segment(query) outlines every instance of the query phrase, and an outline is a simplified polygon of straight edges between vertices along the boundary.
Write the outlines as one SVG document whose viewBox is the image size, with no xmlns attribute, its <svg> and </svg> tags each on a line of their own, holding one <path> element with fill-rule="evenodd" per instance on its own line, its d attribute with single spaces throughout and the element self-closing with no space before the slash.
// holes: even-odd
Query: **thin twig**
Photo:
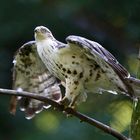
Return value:
<svg viewBox="0 0 140 140">
<path fill-rule="evenodd" d="M 46 102 L 56 108 L 61 111 L 65 111 L 65 112 L 74 116 L 78 118 L 83 122 L 85 122 L 96 127 L 113 136 L 120 140 L 128 140 L 128 138 L 123 135 L 112 128 L 98 121 L 83 114 L 79 112 L 74 110 L 74 109 L 68 107 L 66 108 L 65 109 L 64 105 L 62 105 L 58 103 L 43 96 L 36 94 L 28 92 L 22 91 L 22 92 L 14 90 L 4 89 L 0 88 L 0 94 L 7 95 L 11 95 L 20 96 L 33 98 L 41 101 Z"/>
</svg>

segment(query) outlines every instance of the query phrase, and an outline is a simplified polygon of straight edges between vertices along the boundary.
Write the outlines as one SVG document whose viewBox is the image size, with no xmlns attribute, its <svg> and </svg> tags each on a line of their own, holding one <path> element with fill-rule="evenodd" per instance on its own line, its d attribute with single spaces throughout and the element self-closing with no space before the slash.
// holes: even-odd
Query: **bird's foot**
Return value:
<svg viewBox="0 0 140 140">
<path fill-rule="evenodd" d="M 71 102 L 68 107 L 74 109 L 75 111 L 76 106 L 75 108 L 75 103 Z"/>
<path fill-rule="evenodd" d="M 68 107 L 70 103 L 69 99 L 66 97 L 65 97 L 59 102 L 63 105 L 65 106 L 63 107 Z"/>
<path fill-rule="evenodd" d="M 74 109 L 75 109 L 75 102 L 71 101 L 66 97 L 64 97 L 60 102 L 63 106 L 64 104 L 65 109 L 67 107 Z"/>
<path fill-rule="evenodd" d="M 60 102 L 63 106 L 64 104 L 64 108 L 67 110 L 71 109 L 75 110 L 75 102 L 71 102 L 67 97 L 64 97 Z M 70 111 L 66 112 L 68 111 L 63 111 L 64 115 L 65 113 L 67 117 L 71 117 L 74 116 L 70 113 L 68 112 Z"/>
</svg>

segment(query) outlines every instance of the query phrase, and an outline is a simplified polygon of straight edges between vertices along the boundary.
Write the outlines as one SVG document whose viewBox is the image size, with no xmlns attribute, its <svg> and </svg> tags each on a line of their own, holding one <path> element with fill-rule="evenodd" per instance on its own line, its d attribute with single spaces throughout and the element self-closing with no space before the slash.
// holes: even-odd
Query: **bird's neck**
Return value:
<svg viewBox="0 0 140 140">
<path fill-rule="evenodd" d="M 55 49 L 56 44 L 57 45 L 55 40 L 54 40 L 50 38 L 46 38 L 48 39 L 41 40 L 37 40 L 37 47 L 39 51 L 44 52 L 45 50 L 46 54 L 49 54 L 50 55 L 51 53 L 52 55 Z"/>
</svg>

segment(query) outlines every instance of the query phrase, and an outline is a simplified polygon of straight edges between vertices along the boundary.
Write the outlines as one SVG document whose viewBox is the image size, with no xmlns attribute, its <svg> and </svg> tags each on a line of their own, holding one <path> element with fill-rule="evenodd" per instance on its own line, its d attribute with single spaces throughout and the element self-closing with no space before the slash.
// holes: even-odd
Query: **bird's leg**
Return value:
<svg viewBox="0 0 140 140">
<path fill-rule="evenodd" d="M 78 97 L 80 96 L 79 95 L 75 96 L 75 97 L 69 105 L 69 107 L 73 108 L 74 110 L 75 108 L 76 102 Z"/>
<path fill-rule="evenodd" d="M 62 100 L 59 102 L 65 106 L 68 106 L 70 103 L 69 99 L 65 96 L 64 96 Z"/>
<path fill-rule="evenodd" d="M 81 81 L 77 81 L 79 80 L 75 77 L 70 77 L 66 79 L 66 92 L 64 97 L 61 102 L 63 104 L 66 106 L 68 106 L 74 108 L 76 103 L 77 99 L 81 92 L 83 92 L 83 83 L 81 79 Z"/>
</svg>

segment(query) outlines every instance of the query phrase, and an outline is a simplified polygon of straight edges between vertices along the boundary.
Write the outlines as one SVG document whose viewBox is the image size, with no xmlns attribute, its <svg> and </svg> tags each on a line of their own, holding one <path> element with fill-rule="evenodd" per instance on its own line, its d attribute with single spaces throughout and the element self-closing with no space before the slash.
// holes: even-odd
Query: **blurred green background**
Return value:
<svg viewBox="0 0 140 140">
<path fill-rule="evenodd" d="M 137 71 L 137 60 L 138 48 L 140 45 L 140 18 L 139 14 L 140 4 L 139 0 L 131 1 L 133 0 L 110 0 L 106 1 L 102 0 L 63 0 L 59 1 L 55 0 L 0 0 L 0 88 L 11 88 L 12 82 L 12 61 L 15 51 L 24 43 L 34 39 L 33 32 L 34 28 L 39 25 L 45 25 L 50 29 L 58 40 L 65 42 L 65 38 L 69 35 L 79 35 L 98 42 L 110 51 L 129 71 L 134 77 Z M 10 97 L 0 95 L 0 140 L 57 140 L 55 139 L 68 140 L 74 139 L 81 140 L 101 140 L 105 139 L 110 140 L 114 140 L 116 139 L 85 123 L 80 123 L 80 121 L 73 117 L 68 118 L 63 114 L 57 111 L 50 109 L 39 114 L 33 119 L 29 121 L 24 118 L 24 113 L 18 110 L 16 116 L 9 115 L 8 108 Z M 97 94 L 89 95 L 87 102 L 82 104 L 78 108 L 79 111 L 105 123 L 116 129 L 120 132 L 129 135 L 129 127 L 132 110 L 132 103 L 130 99 L 121 95 L 115 96 L 107 93 L 102 95 Z"/>
</svg>

